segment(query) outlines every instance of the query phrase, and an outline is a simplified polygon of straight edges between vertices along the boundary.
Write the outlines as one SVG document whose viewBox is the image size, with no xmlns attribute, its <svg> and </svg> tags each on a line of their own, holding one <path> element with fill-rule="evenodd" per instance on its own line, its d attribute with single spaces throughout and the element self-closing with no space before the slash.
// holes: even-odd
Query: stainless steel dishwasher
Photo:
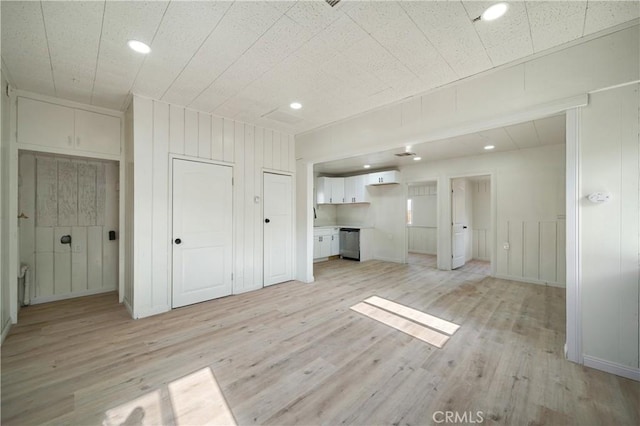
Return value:
<svg viewBox="0 0 640 426">
<path fill-rule="evenodd" d="M 359 229 L 355 228 L 340 228 L 340 256 L 344 258 L 356 260 L 360 260 L 360 244 Z"/>
</svg>

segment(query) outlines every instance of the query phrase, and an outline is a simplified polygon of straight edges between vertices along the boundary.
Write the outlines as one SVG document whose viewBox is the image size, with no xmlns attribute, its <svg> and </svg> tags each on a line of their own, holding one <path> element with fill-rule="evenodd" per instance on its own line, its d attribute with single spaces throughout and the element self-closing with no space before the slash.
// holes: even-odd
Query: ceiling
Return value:
<svg viewBox="0 0 640 426">
<path fill-rule="evenodd" d="M 565 114 L 549 117 L 508 126 L 451 138 L 417 144 L 410 147 L 410 151 L 416 153 L 415 157 L 398 157 L 394 155 L 407 150 L 402 148 L 317 164 L 313 167 L 315 172 L 330 175 L 337 175 L 366 172 L 362 165 L 368 164 L 372 167 L 368 170 L 395 168 L 418 163 L 413 158 L 420 157 L 420 162 L 433 161 L 468 156 L 518 150 L 548 145 L 564 144 L 566 139 L 565 120 Z M 483 148 L 488 145 L 495 145 L 494 149 L 488 151 Z"/>
<path fill-rule="evenodd" d="M 420 93 L 637 18 L 640 10 L 639 2 L 607 1 L 510 2 L 508 13 L 500 20 L 471 22 L 492 2 L 474 1 L 370 2 L 343 0 L 332 9 L 324 0 L 312 1 L 245 1 L 227 2 L 49 1 L 1 2 L 2 67 L 16 88 L 112 109 L 124 109 L 130 92 L 231 118 L 294 133 L 298 133 Z M 147 57 L 129 50 L 126 43 L 133 38 L 150 44 L 152 51 Z M 304 104 L 296 113 L 287 106 L 294 100 Z"/>
</svg>

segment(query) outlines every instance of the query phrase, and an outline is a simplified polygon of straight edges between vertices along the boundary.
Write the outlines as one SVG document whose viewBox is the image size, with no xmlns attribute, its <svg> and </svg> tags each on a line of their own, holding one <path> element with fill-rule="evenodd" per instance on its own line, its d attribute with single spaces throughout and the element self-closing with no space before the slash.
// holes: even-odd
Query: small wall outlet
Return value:
<svg viewBox="0 0 640 426">
<path fill-rule="evenodd" d="M 508 250 L 510 249 L 510 245 L 509 242 L 504 242 L 503 244 L 503 248 L 504 250 Z"/>
</svg>

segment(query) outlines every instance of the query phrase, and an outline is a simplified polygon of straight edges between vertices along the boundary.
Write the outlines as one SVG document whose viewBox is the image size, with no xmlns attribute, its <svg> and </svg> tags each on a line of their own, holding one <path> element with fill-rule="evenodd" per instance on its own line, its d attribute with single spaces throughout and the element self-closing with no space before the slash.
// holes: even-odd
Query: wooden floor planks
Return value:
<svg viewBox="0 0 640 426">
<path fill-rule="evenodd" d="M 237 424 L 359 424 L 433 424 L 432 417 L 435 411 L 482 411 L 487 424 L 601 424 L 634 425 L 640 423 L 640 383 L 569 363 L 563 358 L 565 301 L 563 289 L 496 279 L 465 271 L 444 272 L 423 265 L 337 260 L 315 265 L 315 284 L 293 282 L 179 309 L 147 319 L 132 321 L 114 293 L 27 307 L 20 311 L 20 323 L 14 326 L 2 347 L 2 425 L 134 423 L 142 418 L 168 424 L 178 423 L 170 390 L 186 383 L 193 374 L 209 369 L 221 393 L 217 398 L 211 384 L 198 393 L 215 395 L 201 400 L 197 407 L 219 407 L 223 396 Z M 374 294 L 462 326 L 441 350 L 385 326 L 371 326 L 376 323 L 349 308 Z M 196 408 L 187 406 L 186 413 L 198 414 Z M 143 412 L 136 408 L 153 407 Z"/>
</svg>

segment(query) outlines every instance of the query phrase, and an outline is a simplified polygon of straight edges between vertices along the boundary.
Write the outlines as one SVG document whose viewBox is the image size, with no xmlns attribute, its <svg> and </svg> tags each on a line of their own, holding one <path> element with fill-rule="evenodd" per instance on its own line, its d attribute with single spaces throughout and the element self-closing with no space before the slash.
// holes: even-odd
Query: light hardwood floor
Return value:
<svg viewBox="0 0 640 426">
<path fill-rule="evenodd" d="M 499 280 L 461 271 L 446 272 L 418 265 L 336 260 L 315 265 L 316 284 L 290 282 L 249 293 L 178 309 L 162 315 L 133 321 L 113 293 L 25 308 L 2 348 L 2 425 L 65 424 L 109 424 L 107 413 L 121 407 L 126 424 L 150 423 L 156 414 L 159 423 L 168 424 L 175 422 L 171 393 L 179 379 L 210 367 L 238 424 L 302 424 L 415 425 L 434 424 L 433 414 L 440 411 L 481 412 L 485 424 L 527 425 L 639 425 L 640 383 L 572 364 L 563 359 L 565 298 L 563 289 Z M 348 309 L 373 294 L 462 325 L 441 350 Z M 153 413 L 142 401 L 155 401 L 157 413 Z"/>
</svg>

